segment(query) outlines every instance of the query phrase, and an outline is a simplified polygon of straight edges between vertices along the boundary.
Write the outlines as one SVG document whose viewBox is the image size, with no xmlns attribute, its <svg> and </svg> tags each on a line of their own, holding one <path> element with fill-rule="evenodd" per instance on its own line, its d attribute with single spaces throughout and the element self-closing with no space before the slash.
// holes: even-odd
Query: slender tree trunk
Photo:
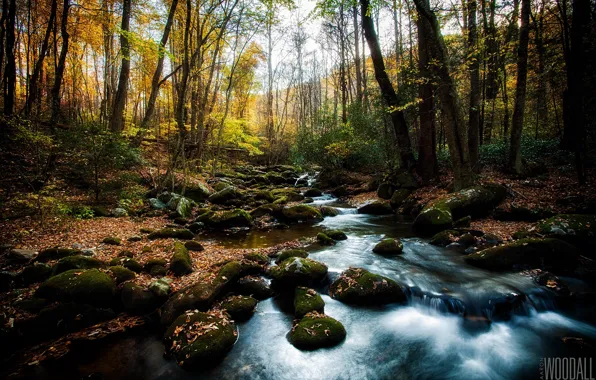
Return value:
<svg viewBox="0 0 596 380">
<path fill-rule="evenodd" d="M 8 10 L 6 18 L 6 41 L 5 46 L 6 62 L 4 70 L 3 85 L 4 109 L 4 115 L 9 116 L 13 114 L 16 94 L 16 71 L 15 48 L 15 44 L 16 4 L 16 0 L 9 0 L 8 6 Z M 3 9 L 3 15 L 5 10 Z"/>
<path fill-rule="evenodd" d="M 480 86 L 479 69 L 480 59 L 477 35 L 477 22 L 476 18 L 477 6 L 476 0 L 467 0 L 468 22 L 467 21 L 468 34 L 468 57 L 469 61 L 470 91 L 469 116 L 468 123 L 468 147 L 470 155 L 470 163 L 473 169 L 478 170 L 479 146 L 480 114 Z"/>
<path fill-rule="evenodd" d="M 369 11 L 369 0 L 360 0 L 362 23 L 364 34 L 368 44 L 375 73 L 375 77 L 379 86 L 384 101 L 389 108 L 394 130 L 398 143 L 399 154 L 401 167 L 408 170 L 412 169 L 415 165 L 415 161 L 410 141 L 408 129 L 403 111 L 399 107 L 397 95 L 386 72 L 383 58 L 376 32 L 374 28 L 373 20 L 370 16 Z"/>
<path fill-rule="evenodd" d="M 354 5 L 353 10 L 353 17 L 354 37 L 355 59 L 355 65 L 356 87 L 356 92 L 357 102 L 360 106 L 362 103 L 362 77 L 360 60 L 359 37 L 358 13 L 358 9 L 356 5 Z"/>
<path fill-rule="evenodd" d="M 124 127 L 124 114 L 128 91 L 128 84 L 130 73 L 130 47 L 128 38 L 129 38 L 128 34 L 130 30 L 130 26 L 131 0 L 123 0 L 123 8 L 121 26 L 121 31 L 120 42 L 122 58 L 121 67 L 119 78 L 117 91 L 114 100 L 113 111 L 111 116 L 109 128 L 113 133 L 121 133 Z"/>
<path fill-rule="evenodd" d="M 53 86 L 51 90 L 51 106 L 52 110 L 51 119 L 51 123 L 53 124 L 58 121 L 60 114 L 60 105 L 61 99 L 60 94 L 62 81 L 65 69 L 66 59 L 68 51 L 70 36 L 67 29 L 68 21 L 68 17 L 70 9 L 70 0 L 63 0 L 63 8 L 61 22 L 61 29 L 62 43 L 59 60 L 56 69 L 55 77 Z"/>
<path fill-rule="evenodd" d="M 517 60 L 517 74 L 516 91 L 514 111 L 512 121 L 509 161 L 509 167 L 515 173 L 520 174 L 522 169 L 521 150 L 521 140 L 523 128 L 526 96 L 527 70 L 529 34 L 530 0 L 521 0 L 521 23 L 519 37 L 519 42 Z"/>
</svg>

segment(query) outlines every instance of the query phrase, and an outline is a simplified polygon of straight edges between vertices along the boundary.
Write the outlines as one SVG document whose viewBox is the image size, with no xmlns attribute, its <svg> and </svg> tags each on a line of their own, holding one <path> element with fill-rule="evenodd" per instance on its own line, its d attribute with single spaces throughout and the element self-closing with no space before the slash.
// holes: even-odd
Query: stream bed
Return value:
<svg viewBox="0 0 596 380">
<path fill-rule="evenodd" d="M 349 237 L 333 246 L 312 250 L 309 257 L 329 266 L 329 280 L 318 289 L 325 302 L 325 313 L 343 323 L 347 332 L 346 340 L 336 347 L 311 351 L 300 351 L 287 342 L 286 335 L 292 327 L 293 314 L 276 298 L 259 302 L 255 315 L 248 321 L 238 325 L 238 340 L 224 360 L 212 369 L 194 373 L 185 372 L 174 361 L 163 356 L 164 348 L 159 335 L 150 333 L 112 339 L 93 349 L 69 354 L 59 367 L 40 367 L 35 375 L 44 378 L 79 378 L 93 374 L 108 379 L 339 379 L 513 379 L 540 378 L 540 364 L 543 357 L 572 356 L 569 347 L 562 342 L 562 337 L 596 338 L 593 316 L 582 315 L 581 311 L 560 311 L 554 294 L 547 289 L 536 285 L 529 276 L 516 273 L 492 273 L 465 264 L 461 253 L 427 244 L 427 240 L 413 237 L 409 223 L 397 223 L 394 218 L 359 214 L 328 196 L 315 198 L 315 203 L 339 206 L 341 214 L 313 226 L 302 225 L 286 230 L 258 231 L 225 237 L 229 246 L 253 248 L 277 244 L 301 236 L 313 236 L 324 229 L 342 229 Z M 350 266 L 361 267 L 396 280 L 407 286 L 409 301 L 406 305 L 395 304 L 382 307 L 356 307 L 343 304 L 327 296 L 329 282 Z M 400 237 L 405 248 L 400 256 L 378 256 L 371 249 L 384 237 Z M 573 283 L 578 290 L 587 285 L 576 279 Z"/>
</svg>

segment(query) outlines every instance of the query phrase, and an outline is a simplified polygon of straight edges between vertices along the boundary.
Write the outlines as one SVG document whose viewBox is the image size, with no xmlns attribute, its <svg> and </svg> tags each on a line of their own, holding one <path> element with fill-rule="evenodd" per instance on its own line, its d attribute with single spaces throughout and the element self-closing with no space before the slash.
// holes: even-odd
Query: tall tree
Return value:
<svg viewBox="0 0 596 380">
<path fill-rule="evenodd" d="M 7 11 L 6 15 L 5 50 L 6 62 L 4 70 L 3 83 L 4 115 L 8 116 L 13 114 L 16 93 L 16 71 L 15 48 L 15 40 L 16 8 L 16 0 L 9 0 L 7 7 L 8 9 L 3 8 L 3 16 L 5 11 Z"/>
<path fill-rule="evenodd" d="M 57 122 L 60 116 L 61 89 L 69 46 L 70 36 L 68 32 L 68 18 L 71 5 L 70 0 L 64 0 L 63 5 L 60 30 L 61 30 L 62 44 L 59 59 L 56 68 L 54 82 L 51 91 L 51 119 L 52 127 L 55 122 Z"/>
<path fill-rule="evenodd" d="M 526 97 L 528 57 L 529 29 L 530 7 L 530 0 L 521 0 L 521 22 L 519 34 L 519 41 L 517 53 L 517 73 L 516 90 L 514 111 L 512 120 L 511 137 L 509 157 L 509 169 L 518 174 L 521 173 L 522 168 L 521 151 L 521 139 L 523 130 L 524 116 Z"/>
<path fill-rule="evenodd" d="M 131 0 L 123 0 L 122 6 L 123 4 L 120 37 L 120 49 L 122 57 L 121 66 L 117 91 L 114 99 L 114 103 L 109 125 L 109 129 L 114 133 L 118 133 L 122 131 L 124 126 L 124 114 L 128 91 L 128 84 L 130 73 L 130 45 L 129 40 L 131 8 Z"/>
<path fill-rule="evenodd" d="M 470 163 L 473 169 L 478 170 L 479 146 L 480 118 L 480 79 L 479 70 L 480 60 L 477 33 L 477 4 L 476 0 L 467 0 L 467 12 L 468 18 L 467 27 L 468 39 L 467 43 L 470 81 L 470 93 L 468 127 L 468 145 L 470 156 Z"/>
<path fill-rule="evenodd" d="M 401 167 L 408 170 L 412 169 L 415 165 L 415 161 L 411 145 L 408 128 L 403 110 L 401 108 L 394 88 L 387 74 L 377 34 L 376 33 L 373 20 L 370 14 L 370 5 L 369 0 L 360 0 L 362 24 L 364 33 L 370 52 L 376 79 L 378 84 L 384 101 L 389 110 L 398 146 Z"/>
</svg>

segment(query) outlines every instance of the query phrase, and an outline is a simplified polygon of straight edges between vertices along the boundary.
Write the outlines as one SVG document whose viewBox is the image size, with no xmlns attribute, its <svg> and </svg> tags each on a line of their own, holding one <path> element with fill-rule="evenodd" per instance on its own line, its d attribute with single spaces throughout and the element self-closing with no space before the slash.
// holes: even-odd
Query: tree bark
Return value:
<svg viewBox="0 0 596 380">
<path fill-rule="evenodd" d="M 63 0 L 63 8 L 61 22 L 61 31 L 62 43 L 59 60 L 56 69 L 55 77 L 53 86 L 51 90 L 51 121 L 52 125 L 57 122 L 60 115 L 60 105 L 61 99 L 60 94 L 62 81 L 64 74 L 67 54 L 68 52 L 70 36 L 67 29 L 70 6 L 70 0 Z"/>
<path fill-rule="evenodd" d="M 130 46 L 128 36 L 130 29 L 131 0 L 123 0 L 123 8 L 121 26 L 121 33 L 120 40 L 122 59 L 117 91 L 114 100 L 113 111 L 110 120 L 109 128 L 114 133 L 121 133 L 124 127 L 124 114 L 128 91 L 128 84 L 130 73 Z"/>
<path fill-rule="evenodd" d="M 358 19 L 358 10 L 357 6 L 353 6 L 353 17 L 354 37 L 355 59 L 355 65 L 356 87 L 356 94 L 357 100 L 356 100 L 359 105 L 362 105 L 362 77 L 360 60 L 359 37 L 358 28 L 359 30 Z"/>
<path fill-rule="evenodd" d="M 408 129 L 403 111 L 399 107 L 397 95 L 386 72 L 383 58 L 373 21 L 369 14 L 369 0 L 359 0 L 361 7 L 362 26 L 364 31 L 364 35 L 368 44 L 375 73 L 375 77 L 380 88 L 381 93 L 385 103 L 389 110 L 393 125 L 394 131 L 398 142 L 398 146 L 401 168 L 409 170 L 415 166 L 415 161 L 412 150 Z"/>
<path fill-rule="evenodd" d="M 517 55 L 517 74 L 516 91 L 514 111 L 512 120 L 510 149 L 509 160 L 509 168 L 515 173 L 520 174 L 522 169 L 521 150 L 521 139 L 523 128 L 526 94 L 528 55 L 529 32 L 530 0 L 521 0 L 521 24 L 519 34 L 519 43 Z"/>
<path fill-rule="evenodd" d="M 9 116 L 13 114 L 14 110 L 16 86 L 16 71 L 15 48 L 16 1 L 17 0 L 9 0 L 8 6 L 8 10 L 5 22 L 6 22 L 6 33 L 5 37 L 6 41 L 5 46 L 6 62 L 4 70 L 3 83 L 4 109 L 4 115 Z"/>
<path fill-rule="evenodd" d="M 468 20 L 467 24 L 468 40 L 468 54 L 469 64 L 470 86 L 469 118 L 468 121 L 468 147 L 470 155 L 470 163 L 473 170 L 478 170 L 479 148 L 480 112 L 480 89 L 479 66 L 480 61 L 477 34 L 477 19 L 476 15 L 477 9 L 477 5 L 476 0 L 467 0 L 467 6 Z"/>
</svg>

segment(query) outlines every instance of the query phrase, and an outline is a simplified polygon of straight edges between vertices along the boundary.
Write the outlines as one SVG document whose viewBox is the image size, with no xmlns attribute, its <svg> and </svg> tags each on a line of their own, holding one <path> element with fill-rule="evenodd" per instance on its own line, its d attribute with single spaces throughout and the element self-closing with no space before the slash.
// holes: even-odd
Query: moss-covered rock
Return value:
<svg viewBox="0 0 596 380">
<path fill-rule="evenodd" d="M 222 205 L 233 205 L 238 204 L 242 202 L 244 198 L 244 193 L 236 188 L 237 187 L 229 186 L 222 190 L 215 193 L 211 195 L 208 199 L 210 203 Z"/>
<path fill-rule="evenodd" d="M 283 218 L 290 222 L 309 222 L 322 221 L 323 217 L 320 211 L 313 207 L 303 204 L 299 204 L 301 205 L 297 205 L 284 208 L 282 211 Z"/>
<path fill-rule="evenodd" d="M 82 253 L 81 250 L 75 249 L 53 247 L 55 248 L 50 248 L 40 251 L 36 259 L 36 261 L 42 262 L 46 262 L 51 260 L 55 260 L 70 256 L 80 255 Z"/>
<path fill-rule="evenodd" d="M 415 220 L 413 226 L 416 231 L 420 233 L 435 233 L 452 227 L 453 221 L 468 215 L 475 217 L 486 215 L 506 197 L 506 190 L 504 186 L 492 184 L 471 187 L 435 200 L 426 205 Z"/>
<path fill-rule="evenodd" d="M 586 214 L 560 214 L 538 223 L 537 227 L 539 233 L 550 237 L 554 237 L 565 241 L 581 249 L 583 254 L 592 258 L 596 257 L 596 215 Z"/>
<path fill-rule="evenodd" d="M 319 189 L 315 188 L 311 188 L 311 189 L 306 190 L 303 195 L 306 197 L 318 197 L 323 195 L 322 191 Z"/>
<path fill-rule="evenodd" d="M 110 266 L 122 266 L 136 273 L 140 273 L 143 269 L 143 267 L 139 262 L 134 259 L 127 257 L 119 257 L 111 260 L 109 263 Z"/>
<path fill-rule="evenodd" d="M 213 228 L 223 229 L 235 227 L 251 227 L 253 223 L 251 215 L 246 211 L 239 209 L 235 209 L 233 210 L 212 212 L 205 213 L 196 220 L 203 223 L 207 226 Z"/>
<path fill-rule="evenodd" d="M 122 241 L 120 238 L 111 236 L 109 237 L 105 237 L 102 241 L 103 244 L 112 245 L 121 245 Z"/>
<path fill-rule="evenodd" d="M 272 193 L 276 198 L 285 197 L 287 202 L 298 202 L 303 200 L 304 196 L 293 189 L 287 188 L 284 188 L 280 189 L 276 189 L 272 190 Z"/>
<path fill-rule="evenodd" d="M 266 215 L 279 216 L 283 207 L 280 205 L 270 203 L 272 204 L 268 204 L 262 205 L 257 207 L 251 211 L 250 212 L 251 217 L 256 218 Z"/>
<path fill-rule="evenodd" d="M 340 230 L 328 230 L 330 231 L 326 231 L 325 234 L 334 240 L 339 241 L 348 239 L 347 235 L 342 231 Z"/>
<path fill-rule="evenodd" d="M 444 247 L 454 242 L 455 242 L 456 238 L 460 236 L 461 232 L 454 230 L 448 229 L 450 230 L 445 230 L 438 233 L 434 235 L 430 240 L 430 244 L 437 246 Z"/>
<path fill-rule="evenodd" d="M 200 242 L 194 240 L 190 240 L 190 241 L 185 242 L 184 246 L 190 251 L 193 251 L 200 252 L 204 250 L 204 248 Z"/>
<path fill-rule="evenodd" d="M 50 277 L 52 270 L 50 266 L 44 263 L 35 263 L 25 267 L 21 273 L 21 278 L 24 285 L 27 286 L 32 285 L 30 284 L 41 282 L 46 280 Z"/>
<path fill-rule="evenodd" d="M 245 259 L 262 265 L 268 264 L 270 260 L 269 257 L 263 254 L 256 252 L 252 252 L 245 255 Z"/>
<path fill-rule="evenodd" d="M 271 191 L 263 190 L 259 190 L 252 194 L 252 198 L 255 200 L 263 200 L 268 202 L 269 203 L 273 202 L 275 200 L 275 196 L 273 195 Z"/>
<path fill-rule="evenodd" d="M 208 188 L 206 184 L 199 182 L 195 183 L 187 184 L 184 195 L 188 198 L 196 202 L 202 202 L 208 199 L 212 193 L 210 189 Z"/>
<path fill-rule="evenodd" d="M 264 279 L 259 277 L 250 276 L 246 276 L 239 279 L 237 284 L 234 290 L 239 294 L 244 295 L 251 296 L 258 300 L 263 300 L 269 298 L 273 296 L 273 292 L 270 287 Z"/>
<path fill-rule="evenodd" d="M 105 267 L 105 263 L 102 261 L 91 257 L 83 256 L 71 256 L 60 259 L 53 267 L 52 270 L 52 275 L 56 275 L 72 269 L 86 269 L 101 268 Z"/>
<path fill-rule="evenodd" d="M 220 306 L 222 310 L 226 311 L 231 317 L 234 321 L 244 321 L 250 318 L 254 313 L 257 304 L 257 300 L 250 296 L 237 295 L 229 297 L 222 301 Z"/>
<path fill-rule="evenodd" d="M 273 203 L 275 205 L 284 205 L 288 203 L 289 202 L 288 197 L 284 196 L 278 196 Z"/>
<path fill-rule="evenodd" d="M 143 237 L 139 235 L 135 235 L 133 236 L 129 236 L 131 237 L 127 238 L 127 241 L 132 242 L 137 242 L 143 240 Z"/>
<path fill-rule="evenodd" d="M 299 322 L 294 325 L 287 337 L 289 342 L 297 348 L 311 350 L 319 348 L 336 346 L 344 340 L 346 336 L 346 331 L 342 324 L 338 321 L 326 315 L 313 312 L 303 317 Z"/>
<path fill-rule="evenodd" d="M 192 260 L 190 256 L 186 247 L 182 243 L 176 242 L 174 246 L 174 253 L 170 262 L 170 269 L 175 275 L 180 276 L 192 273 L 193 269 L 193 265 Z"/>
<path fill-rule="evenodd" d="M 327 206 L 321 206 L 320 209 L 321 214 L 325 217 L 333 217 L 339 215 L 339 210 L 333 207 Z"/>
<path fill-rule="evenodd" d="M 144 271 L 149 272 L 151 272 L 151 269 L 155 266 L 161 266 L 165 267 L 167 265 L 167 261 L 165 259 L 159 258 L 150 258 L 144 263 L 143 267 Z"/>
<path fill-rule="evenodd" d="M 396 189 L 395 186 L 389 183 L 381 183 L 377 189 L 377 196 L 382 199 L 388 200 L 391 199 L 393 193 Z"/>
<path fill-rule="evenodd" d="M 116 284 L 120 284 L 120 283 L 134 279 L 136 276 L 135 272 L 132 271 L 122 266 L 110 266 L 109 269 L 112 274 L 112 275 L 115 280 Z"/>
<path fill-rule="evenodd" d="M 159 279 L 152 282 L 149 286 L 149 290 L 151 290 L 156 296 L 164 299 L 169 295 L 170 291 L 170 285 L 172 281 L 172 280 L 165 277 Z"/>
<path fill-rule="evenodd" d="M 178 316 L 186 310 L 196 309 L 205 311 L 210 307 L 217 298 L 230 288 L 233 283 L 242 275 L 243 268 L 240 262 L 236 261 L 232 261 L 221 267 L 217 275 L 213 277 L 208 277 L 197 283 L 181 290 L 174 295 L 164 304 L 160 310 L 161 321 L 163 325 L 169 325 Z"/>
<path fill-rule="evenodd" d="M 383 255 L 387 255 L 400 254 L 403 250 L 403 246 L 402 242 L 398 239 L 386 238 L 380 242 L 373 248 L 373 252 L 379 254 Z"/>
<path fill-rule="evenodd" d="M 308 257 L 308 253 L 304 250 L 300 249 L 287 249 L 285 250 L 281 251 L 276 260 L 276 264 L 284 261 L 292 257 L 299 257 L 304 258 Z"/>
<path fill-rule="evenodd" d="M 164 335 L 164 343 L 168 351 L 172 353 L 181 367 L 187 370 L 194 370 L 213 366 L 223 359 L 236 342 L 237 334 L 235 325 L 226 318 L 200 312 L 188 312 L 181 315 L 173 322 Z"/>
<path fill-rule="evenodd" d="M 397 302 L 406 302 L 406 296 L 400 285 L 395 281 L 386 277 L 373 273 L 361 268 L 350 268 L 345 271 L 331 284 L 329 292 L 333 298 L 345 303 L 352 304 L 385 304 Z"/>
<path fill-rule="evenodd" d="M 155 232 L 156 230 L 152 228 L 142 227 L 144 228 L 140 228 L 139 232 L 146 234 L 149 234 Z"/>
<path fill-rule="evenodd" d="M 161 276 L 165 276 L 167 274 L 167 270 L 165 266 L 163 265 L 155 265 L 153 266 L 152 266 L 149 272 L 151 276 L 157 277 Z"/>
<path fill-rule="evenodd" d="M 132 251 L 128 250 L 124 250 L 118 253 L 118 257 L 127 257 L 132 258 L 134 257 L 134 253 Z"/>
<path fill-rule="evenodd" d="M 325 264 L 307 258 L 293 257 L 281 262 L 278 266 L 271 268 L 271 275 L 280 284 L 288 286 L 296 286 L 301 285 L 308 286 L 316 283 L 322 280 L 326 276 L 328 268 Z"/>
<path fill-rule="evenodd" d="M 131 282 L 128 282 L 123 286 L 121 294 L 121 300 L 125 310 L 132 315 L 141 315 L 149 313 L 157 309 L 162 301 L 151 291 Z"/>
<path fill-rule="evenodd" d="M 578 265 L 579 251 L 575 247 L 561 240 L 552 238 L 542 239 L 535 239 L 531 238 L 518 240 L 514 242 L 483 250 L 465 257 L 465 261 L 469 264 L 493 271 L 502 271 L 523 269 L 530 268 L 539 268 L 548 269 L 554 272 L 559 272 L 573 269 Z"/>
<path fill-rule="evenodd" d="M 188 240 L 193 239 L 194 235 L 190 230 L 181 228 L 164 228 L 153 232 L 148 235 L 148 238 L 152 240 L 158 239 L 175 238 L 175 239 Z"/>
<path fill-rule="evenodd" d="M 395 190 L 390 200 L 390 206 L 394 209 L 398 209 L 411 193 L 411 190 L 403 188 L 401 189 Z"/>
<path fill-rule="evenodd" d="M 309 288 L 303 287 L 297 287 L 295 291 L 294 298 L 294 313 L 296 318 L 303 318 L 306 314 L 314 311 L 320 313 L 324 313 L 324 309 L 325 303 L 320 295 L 314 290 Z"/>
<path fill-rule="evenodd" d="M 357 211 L 359 214 L 380 215 L 388 215 L 394 213 L 389 203 L 380 201 L 375 201 L 365 205 L 358 208 Z"/>
<path fill-rule="evenodd" d="M 73 269 L 62 273 L 49 279 L 41 284 L 35 293 L 35 297 L 44 298 L 56 301 L 68 302 L 87 303 L 99 306 L 108 306 L 112 304 L 113 299 L 116 289 L 114 281 L 106 274 L 96 269 L 84 270 Z"/>
<path fill-rule="evenodd" d="M 327 234 L 321 232 L 317 234 L 316 239 L 319 244 L 325 246 L 331 246 L 336 244 L 335 240 L 328 236 Z"/>
</svg>

